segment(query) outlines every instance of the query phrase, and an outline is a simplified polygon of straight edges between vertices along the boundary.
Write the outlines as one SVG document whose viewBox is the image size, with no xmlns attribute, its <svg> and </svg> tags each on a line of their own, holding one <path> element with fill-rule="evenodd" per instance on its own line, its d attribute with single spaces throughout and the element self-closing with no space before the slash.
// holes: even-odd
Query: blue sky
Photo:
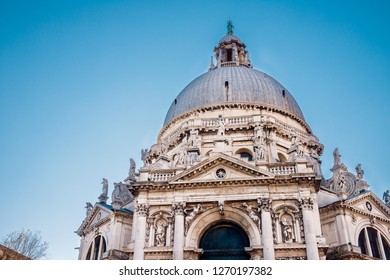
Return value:
<svg viewBox="0 0 390 280">
<path fill-rule="evenodd" d="M 333 149 L 338 146 L 343 161 L 352 172 L 359 162 L 365 171 L 365 178 L 374 192 L 381 197 L 384 190 L 389 189 L 387 158 L 390 154 L 388 142 L 389 135 L 390 43 L 390 4 L 385 1 L 131 1 L 2 1 L 0 4 L 0 171 L 2 202 L 0 206 L 0 236 L 21 228 L 41 231 L 43 239 L 50 243 L 47 259 L 76 259 L 79 239 L 75 233 L 85 216 L 85 201 L 96 202 L 101 190 L 101 178 L 106 177 L 111 185 L 127 177 L 130 156 L 141 166 L 140 150 L 151 146 L 155 141 L 171 102 L 188 83 L 207 70 L 214 47 L 225 34 L 227 20 L 231 19 L 235 27 L 234 33 L 245 42 L 255 68 L 271 75 L 288 89 L 296 99 L 314 133 L 325 146 L 322 168 L 325 176 L 329 179 Z"/>
</svg>

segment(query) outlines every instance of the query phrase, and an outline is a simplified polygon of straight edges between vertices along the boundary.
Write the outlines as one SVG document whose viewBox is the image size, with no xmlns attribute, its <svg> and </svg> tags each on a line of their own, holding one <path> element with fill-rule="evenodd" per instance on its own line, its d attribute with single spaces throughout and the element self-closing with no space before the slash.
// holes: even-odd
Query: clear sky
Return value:
<svg viewBox="0 0 390 280">
<path fill-rule="evenodd" d="M 388 159 L 390 152 L 388 141 L 390 124 L 389 110 L 390 100 L 390 2 L 374 0 L 366 1 L 259 1 L 115 1 L 77 1 L 15 1 L 1 0 L 0 6 L 0 172 L 2 201 L 0 205 L 0 236 L 21 228 L 41 231 L 43 239 L 49 242 L 48 259 L 77 259 L 78 236 L 74 233 L 85 217 L 85 202 L 96 202 L 101 190 L 102 177 L 109 179 L 111 193 L 113 184 L 126 178 L 129 166 L 129 158 L 133 157 L 140 168 L 140 151 L 154 144 L 171 102 L 188 83 L 207 70 L 214 47 L 226 33 L 226 23 L 229 18 L 233 21 L 234 33 L 246 43 L 254 68 L 267 73 L 289 89 L 302 109 L 306 120 L 325 147 L 322 169 L 326 178 L 330 177 L 333 148 L 338 147 L 344 162 L 353 173 L 357 164 L 361 163 L 369 186 L 381 199 L 383 191 L 390 189 Z"/>
</svg>

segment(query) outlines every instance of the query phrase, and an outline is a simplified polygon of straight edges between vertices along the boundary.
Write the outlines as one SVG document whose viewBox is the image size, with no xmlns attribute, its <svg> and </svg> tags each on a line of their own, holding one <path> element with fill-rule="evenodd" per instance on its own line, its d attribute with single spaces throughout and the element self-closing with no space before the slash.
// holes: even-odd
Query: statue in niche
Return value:
<svg viewBox="0 0 390 280">
<path fill-rule="evenodd" d="M 163 220 L 162 222 L 157 223 L 156 228 L 155 238 L 156 240 L 156 246 L 165 246 L 166 234 L 166 225 Z"/>
<path fill-rule="evenodd" d="M 357 175 L 357 180 L 361 180 L 363 179 L 364 171 L 361 167 L 361 164 L 358 164 L 355 169 L 356 169 Z"/>
<path fill-rule="evenodd" d="M 341 156 L 338 150 L 338 148 L 335 148 L 334 152 L 333 153 L 334 161 L 334 165 L 340 165 L 341 163 Z"/>
<path fill-rule="evenodd" d="M 292 223 L 289 219 L 289 222 L 284 216 L 282 223 L 281 221 L 282 226 L 282 230 L 283 242 L 287 243 L 288 242 L 292 242 L 293 240 L 293 230 Z"/>
<path fill-rule="evenodd" d="M 219 136 L 224 136 L 225 134 L 225 121 L 223 117 L 221 116 L 223 115 L 219 115 L 218 119 L 217 119 L 218 135 Z"/>
</svg>

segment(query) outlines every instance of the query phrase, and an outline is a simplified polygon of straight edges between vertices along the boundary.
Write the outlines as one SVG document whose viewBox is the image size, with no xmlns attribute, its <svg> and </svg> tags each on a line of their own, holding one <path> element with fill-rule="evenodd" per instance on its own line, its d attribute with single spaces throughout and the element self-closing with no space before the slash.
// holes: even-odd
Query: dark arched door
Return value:
<svg viewBox="0 0 390 280">
<path fill-rule="evenodd" d="M 247 234 L 239 227 L 233 224 L 229 223 L 222 223 L 217 225 L 216 225 L 207 230 L 201 239 L 200 246 L 204 251 L 200 259 L 205 260 L 249 260 L 249 255 L 245 252 L 244 248 L 249 246 L 249 240 Z"/>
</svg>

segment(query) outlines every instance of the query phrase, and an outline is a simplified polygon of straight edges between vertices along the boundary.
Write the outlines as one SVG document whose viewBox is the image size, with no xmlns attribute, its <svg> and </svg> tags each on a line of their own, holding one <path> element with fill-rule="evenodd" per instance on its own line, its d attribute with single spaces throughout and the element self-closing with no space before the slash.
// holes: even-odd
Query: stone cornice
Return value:
<svg viewBox="0 0 390 280">
<path fill-rule="evenodd" d="M 135 191 L 173 189 L 201 187 L 212 187 L 210 188 L 225 186 L 238 186 L 236 187 L 247 186 L 272 185 L 273 184 L 304 184 L 306 183 L 311 184 L 315 179 L 313 174 L 304 174 L 307 176 L 294 176 L 288 175 L 282 176 L 282 175 L 271 178 L 266 177 L 262 178 L 230 179 L 232 180 L 227 179 L 215 180 L 212 181 L 208 180 L 188 181 L 174 182 L 139 182 L 133 185 Z"/>
<path fill-rule="evenodd" d="M 99 204 L 95 204 L 94 208 L 90 214 L 86 217 L 82 224 L 76 232 L 79 236 L 85 235 L 87 234 L 96 228 L 102 225 L 110 220 L 113 215 L 116 216 L 128 217 L 131 214 L 122 211 L 112 210 L 105 207 Z M 95 223 L 93 225 L 91 224 L 99 211 L 104 211 L 108 213 L 108 215 Z"/>
<path fill-rule="evenodd" d="M 335 211 L 338 211 L 334 214 L 345 214 L 343 213 L 346 209 L 354 213 L 360 214 L 360 215 L 372 218 L 374 218 L 380 221 L 385 222 L 390 224 L 390 219 L 388 218 L 384 218 L 380 216 L 373 214 L 375 213 L 370 212 L 360 209 L 356 208 L 352 205 L 349 204 L 344 201 L 339 201 L 326 206 L 319 209 L 320 214 L 323 214 Z"/>
<path fill-rule="evenodd" d="M 367 191 L 366 193 L 349 198 L 344 202 L 347 204 L 353 204 L 356 202 L 362 201 L 368 197 L 374 201 L 375 201 L 378 207 L 383 211 L 390 216 L 390 208 L 381 200 L 373 193 L 371 191 Z"/>
</svg>

